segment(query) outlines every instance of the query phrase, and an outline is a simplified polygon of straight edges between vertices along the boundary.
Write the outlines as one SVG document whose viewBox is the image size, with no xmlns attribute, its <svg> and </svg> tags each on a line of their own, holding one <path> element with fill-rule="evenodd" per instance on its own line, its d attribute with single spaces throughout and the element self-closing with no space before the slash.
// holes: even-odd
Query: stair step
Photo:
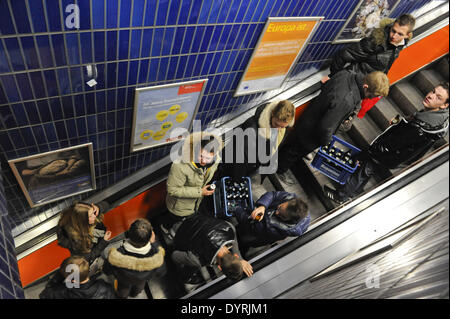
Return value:
<svg viewBox="0 0 450 319">
<path fill-rule="evenodd" d="M 411 115 L 420 110 L 423 109 L 422 101 L 424 96 L 416 87 L 411 84 L 407 82 L 401 82 L 392 87 L 390 91 L 389 96 L 395 103 L 403 112 L 406 116 Z"/>
<path fill-rule="evenodd" d="M 448 58 L 449 56 L 447 55 L 441 59 L 435 64 L 433 68 L 447 81 L 449 80 L 449 62 Z"/>
<path fill-rule="evenodd" d="M 383 132 L 391 124 L 389 124 L 392 119 L 399 114 L 402 116 L 404 116 L 402 111 L 397 107 L 389 97 L 384 97 L 379 101 L 368 111 L 368 115 L 376 124 Z"/>
<path fill-rule="evenodd" d="M 336 134 L 336 136 L 350 144 L 356 146 L 356 144 L 353 140 L 348 134 L 347 132 L 340 132 Z"/>
<path fill-rule="evenodd" d="M 365 149 L 369 147 L 371 142 L 382 132 L 381 130 L 370 117 L 366 116 L 362 119 L 356 118 L 353 123 L 352 128 L 348 132 L 348 134 L 356 144 L 356 146 L 361 149 Z"/>
<path fill-rule="evenodd" d="M 422 93 L 424 96 L 433 90 L 435 86 L 436 86 L 440 83 L 445 81 L 441 74 L 436 71 L 432 69 L 428 69 L 426 70 L 422 70 L 420 71 L 415 75 L 411 81 Z"/>
</svg>

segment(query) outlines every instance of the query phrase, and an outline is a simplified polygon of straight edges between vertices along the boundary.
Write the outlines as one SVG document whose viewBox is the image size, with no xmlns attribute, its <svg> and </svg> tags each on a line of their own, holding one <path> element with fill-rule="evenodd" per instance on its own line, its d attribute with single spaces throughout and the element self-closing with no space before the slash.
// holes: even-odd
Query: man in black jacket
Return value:
<svg viewBox="0 0 450 319">
<path fill-rule="evenodd" d="M 278 174 L 283 174 L 296 162 L 302 157 L 305 156 L 320 146 L 328 144 L 332 140 L 332 136 L 337 130 L 339 126 L 352 112 L 359 107 L 362 99 L 378 96 L 387 96 L 389 89 L 389 81 L 386 75 L 378 70 L 365 76 L 361 73 L 354 73 L 344 70 L 337 73 L 331 80 L 327 81 L 323 87 L 319 96 L 313 99 L 299 119 L 296 124 L 293 132 L 291 132 L 285 145 L 281 148 L 279 156 Z"/>
<path fill-rule="evenodd" d="M 395 20 L 390 18 L 386 18 L 381 20 L 378 28 L 374 29 L 370 36 L 362 39 L 358 42 L 346 46 L 337 52 L 333 58 L 330 67 L 330 74 L 322 79 L 323 84 L 338 72 L 345 69 L 355 73 L 361 73 L 366 75 L 374 71 L 380 71 L 386 74 L 388 73 L 392 65 L 399 55 L 401 50 L 406 47 L 408 41 L 412 38 L 412 34 L 415 24 L 415 18 L 408 14 L 403 14 Z M 358 115 L 359 118 L 363 118 L 367 111 L 371 109 L 378 101 L 381 97 L 376 97 L 366 100 Z M 353 113 L 344 123 L 342 128 L 346 131 L 350 128 L 354 117 Z"/>
<path fill-rule="evenodd" d="M 358 73 L 368 74 L 374 71 L 380 71 L 387 74 L 393 63 L 398 57 L 400 52 L 407 44 L 412 37 L 412 32 L 415 25 L 415 18 L 407 13 L 397 18 L 396 20 L 387 18 L 381 20 L 379 28 L 376 28 L 369 37 L 364 38 L 358 42 L 348 45 L 336 53 L 330 66 L 330 77 L 332 77 L 338 72 L 345 68 L 353 72 Z M 350 64 L 346 67 L 347 63 Z"/>
<path fill-rule="evenodd" d="M 89 263 L 84 257 L 78 256 L 71 256 L 63 261 L 59 269 L 49 281 L 44 289 L 39 296 L 40 299 L 114 299 L 116 296 L 113 287 L 101 279 L 93 280 L 89 279 Z"/>
<path fill-rule="evenodd" d="M 232 224 L 223 220 L 198 214 L 196 214 L 184 220 L 177 230 L 174 240 L 174 251 L 172 254 L 172 259 L 180 271 L 181 279 L 185 283 L 192 284 L 201 283 L 198 281 L 198 269 L 203 266 L 216 265 L 221 269 L 226 276 L 234 280 L 239 279 L 244 272 L 249 278 L 253 273 L 252 266 L 247 261 L 242 259 L 237 242 L 235 229 Z"/>
<path fill-rule="evenodd" d="M 324 194 L 331 199 L 339 203 L 343 203 L 350 198 L 356 196 L 362 192 L 370 177 L 383 169 L 392 169 L 403 165 L 407 165 L 421 158 L 433 145 L 438 140 L 442 138 L 447 134 L 449 125 L 449 114 L 448 110 L 449 102 L 449 83 L 441 83 L 428 93 L 422 102 L 424 109 L 416 113 L 407 119 L 403 119 L 394 124 L 389 127 L 373 141 L 368 150 L 360 153 L 359 158 L 359 167 L 355 173 L 351 176 L 347 183 L 336 191 L 324 186 Z"/>
<path fill-rule="evenodd" d="M 148 220 L 141 218 L 133 222 L 126 234 L 127 239 L 122 246 L 117 249 L 113 247 L 109 252 L 107 261 L 104 267 L 106 273 L 112 273 L 117 280 L 117 293 L 120 298 L 135 297 L 144 290 L 145 284 L 153 274 L 153 270 L 162 266 L 164 262 L 165 251 L 156 241 L 155 235 L 151 224 Z"/>
</svg>

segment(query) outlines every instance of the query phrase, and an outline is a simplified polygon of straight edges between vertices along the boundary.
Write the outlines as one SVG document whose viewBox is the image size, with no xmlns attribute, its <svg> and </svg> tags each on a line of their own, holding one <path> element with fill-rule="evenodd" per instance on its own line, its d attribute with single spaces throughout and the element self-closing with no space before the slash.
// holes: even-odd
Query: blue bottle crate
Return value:
<svg viewBox="0 0 450 319">
<path fill-rule="evenodd" d="M 346 183 L 349 177 L 356 171 L 357 167 L 356 163 L 352 166 L 347 165 L 324 152 L 322 147 L 320 147 L 319 150 L 310 165 L 325 175 L 330 178 L 342 185 Z M 340 144 L 345 149 L 339 148 L 345 152 L 351 151 L 350 152 L 352 158 L 362 150 L 337 137 L 333 134 L 331 143 L 329 144 L 330 148 L 335 147 L 337 148 L 336 144 Z"/>
<path fill-rule="evenodd" d="M 232 217 L 235 209 L 239 206 L 243 209 L 248 209 L 252 211 L 254 208 L 251 189 L 251 179 L 248 177 L 242 177 L 242 181 L 239 183 L 244 182 L 248 190 L 248 199 L 228 200 L 227 197 L 228 194 L 226 184 L 228 180 L 232 180 L 228 177 L 223 177 L 221 180 L 212 182 L 216 185 L 216 190 L 213 195 L 214 205 L 214 211 L 215 217 Z"/>
</svg>

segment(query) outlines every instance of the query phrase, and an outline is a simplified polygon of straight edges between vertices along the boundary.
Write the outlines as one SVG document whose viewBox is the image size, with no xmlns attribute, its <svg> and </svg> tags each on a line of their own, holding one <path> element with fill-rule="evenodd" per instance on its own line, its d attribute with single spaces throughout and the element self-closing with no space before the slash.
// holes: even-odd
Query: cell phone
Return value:
<svg viewBox="0 0 450 319">
<path fill-rule="evenodd" d="M 212 184 L 208 186 L 208 190 L 215 190 L 216 186 L 215 184 Z"/>
</svg>

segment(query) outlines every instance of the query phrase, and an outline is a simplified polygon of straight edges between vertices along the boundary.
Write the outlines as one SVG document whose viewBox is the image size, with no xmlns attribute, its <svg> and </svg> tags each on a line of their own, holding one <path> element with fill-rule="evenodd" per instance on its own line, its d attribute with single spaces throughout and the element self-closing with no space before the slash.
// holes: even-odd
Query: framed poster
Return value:
<svg viewBox="0 0 450 319">
<path fill-rule="evenodd" d="M 381 19 L 389 17 L 401 0 L 361 0 L 357 5 L 344 25 L 332 43 L 333 44 L 351 42 L 356 42 L 365 37 L 369 36 L 374 28 L 377 28 Z"/>
<path fill-rule="evenodd" d="M 269 18 L 265 26 L 247 66 L 235 92 L 234 97 L 279 88 L 291 70 L 295 62 L 316 30 L 320 22 L 325 17 L 283 17 L 281 18 Z"/>
<path fill-rule="evenodd" d="M 80 145 L 34 155 L 20 158 L 8 161 L 11 168 L 27 200 L 31 207 L 39 206 L 68 197 L 90 191 L 96 189 L 94 163 L 92 142 Z"/>
<path fill-rule="evenodd" d="M 180 136 L 170 138 L 170 132 L 177 128 L 184 128 L 190 132 L 192 128 L 192 122 L 195 117 L 208 80 L 206 79 L 135 89 L 135 95 L 131 147 L 131 152 L 137 151 L 161 145 L 178 141 L 184 137 Z"/>
</svg>

